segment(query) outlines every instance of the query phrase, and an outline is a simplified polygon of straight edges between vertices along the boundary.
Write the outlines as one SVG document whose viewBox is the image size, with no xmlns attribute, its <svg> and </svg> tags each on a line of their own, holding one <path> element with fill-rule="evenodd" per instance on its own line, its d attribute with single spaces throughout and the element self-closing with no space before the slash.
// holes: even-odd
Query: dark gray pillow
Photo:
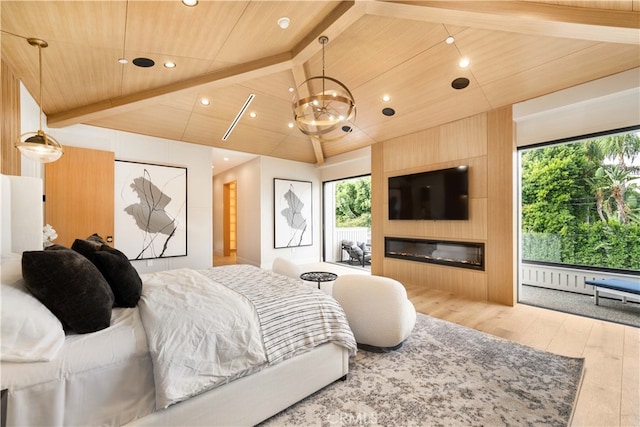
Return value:
<svg viewBox="0 0 640 427">
<path fill-rule="evenodd" d="M 96 233 L 94 233 L 86 238 L 86 240 L 92 242 L 96 243 L 99 248 L 102 245 L 106 245 L 107 243 L 101 236 Z"/>
<path fill-rule="evenodd" d="M 44 250 L 69 250 L 69 248 L 59 244 L 52 244 L 52 245 L 45 247 Z"/>
<path fill-rule="evenodd" d="M 78 333 L 86 333 L 93 332 L 106 328 L 110 325 L 111 314 L 114 298 L 111 288 L 98 269 L 84 256 L 72 250 L 59 249 L 44 251 L 27 251 L 22 254 L 22 271 L 26 286 L 32 294 L 46 306 L 63 324 L 66 330 Z"/>
<path fill-rule="evenodd" d="M 363 251 L 360 247 L 355 244 L 350 248 L 359 256 L 361 256 L 363 255 Z"/>
<path fill-rule="evenodd" d="M 92 256 L 95 252 L 99 251 L 102 245 L 106 244 L 102 238 L 97 234 L 95 233 L 85 239 L 75 239 L 71 247 L 74 250 L 80 253 L 91 260 L 92 260 Z"/>
<path fill-rule="evenodd" d="M 91 259 L 100 271 L 109 284 L 114 294 L 116 307 L 135 307 L 140 299 L 142 288 L 142 282 L 137 272 L 128 259 L 127 256 L 120 251 L 107 245 L 102 245 L 99 251 L 93 253 Z"/>
</svg>

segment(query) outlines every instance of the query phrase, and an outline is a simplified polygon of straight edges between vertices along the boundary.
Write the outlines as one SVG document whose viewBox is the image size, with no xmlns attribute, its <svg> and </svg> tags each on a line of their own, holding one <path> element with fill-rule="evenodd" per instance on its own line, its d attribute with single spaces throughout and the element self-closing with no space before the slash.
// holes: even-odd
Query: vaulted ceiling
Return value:
<svg viewBox="0 0 640 427">
<path fill-rule="evenodd" d="M 202 0 L 194 7 L 187 7 L 178 0 L 164 1 L 1 1 L 2 57 L 38 101 L 38 51 L 24 40 L 31 36 L 46 40 L 50 46 L 43 50 L 43 109 L 51 129 L 80 123 L 238 151 L 322 164 L 326 158 L 389 139 L 552 92 L 640 66 L 640 0 L 566 1 L 210 1 Z M 325 48 L 326 74 L 343 82 L 352 91 L 358 108 L 354 131 L 335 142 L 319 143 L 287 125 L 293 121 L 291 90 L 322 71 L 322 48 L 317 39 L 323 34 L 331 39 Z M 251 92 L 256 96 L 226 142 L 221 139 Z M 455 90 L 450 83 L 460 76 L 470 80 L 468 88 Z M 144 68 L 132 64 L 135 57 L 155 60 L 155 66 Z M 291 20 L 288 28 L 281 30 L 276 21 L 285 16 Z M 384 116 L 381 111 L 387 106 L 396 110 L 393 116 Z M 468 58 L 471 66 L 461 69 L 458 64 L 461 58 Z M 165 61 L 175 61 L 176 68 L 164 68 Z M 449 35 L 456 39 L 451 45 L 444 41 Z M 211 102 L 207 107 L 200 102 L 205 98 Z"/>
</svg>

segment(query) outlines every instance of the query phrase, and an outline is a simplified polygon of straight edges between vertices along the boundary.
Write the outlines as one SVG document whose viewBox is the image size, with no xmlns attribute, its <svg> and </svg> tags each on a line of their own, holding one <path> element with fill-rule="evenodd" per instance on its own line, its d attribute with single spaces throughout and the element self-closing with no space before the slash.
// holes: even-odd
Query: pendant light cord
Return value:
<svg viewBox="0 0 640 427">
<path fill-rule="evenodd" d="M 325 89 L 325 46 L 326 42 L 322 44 L 322 75 L 323 79 L 322 80 L 323 84 L 323 88 L 322 92 L 324 95 Z"/>
<path fill-rule="evenodd" d="M 43 87 L 42 78 L 42 47 L 39 43 L 38 47 L 39 59 L 39 80 L 40 84 L 39 93 L 39 103 L 40 109 L 39 107 L 40 112 L 39 117 L 39 129 L 42 130 L 42 116 L 43 112 L 42 101 L 43 103 L 42 94 L 42 85 Z"/>
</svg>

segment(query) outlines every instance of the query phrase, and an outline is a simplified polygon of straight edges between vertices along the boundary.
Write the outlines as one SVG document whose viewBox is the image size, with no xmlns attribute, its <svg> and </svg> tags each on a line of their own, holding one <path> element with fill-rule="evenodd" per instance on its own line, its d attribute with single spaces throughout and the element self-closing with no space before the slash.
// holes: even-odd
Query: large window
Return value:
<svg viewBox="0 0 640 427">
<path fill-rule="evenodd" d="M 371 176 L 367 175 L 332 181 L 323 182 L 323 202 L 324 210 L 323 219 L 324 241 L 324 262 L 343 262 L 349 259 L 349 255 L 342 250 L 342 241 L 351 241 L 369 245 L 371 237 Z"/>
<path fill-rule="evenodd" d="M 521 152 L 521 248 L 523 261 L 557 264 L 602 269 L 640 271 L 640 127 L 622 132 L 601 135 L 539 148 L 529 149 Z"/>
</svg>

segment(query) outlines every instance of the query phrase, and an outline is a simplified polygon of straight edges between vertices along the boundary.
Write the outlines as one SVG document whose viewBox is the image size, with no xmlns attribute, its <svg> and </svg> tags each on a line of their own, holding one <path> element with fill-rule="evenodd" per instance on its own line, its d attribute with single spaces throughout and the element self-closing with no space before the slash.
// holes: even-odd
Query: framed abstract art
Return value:
<svg viewBox="0 0 640 427">
<path fill-rule="evenodd" d="M 302 181 L 274 178 L 274 248 L 281 248 L 307 246 L 311 246 L 313 242 L 312 235 L 312 183 L 308 181 Z"/>
<path fill-rule="evenodd" d="M 183 256 L 187 256 L 187 168 L 116 160 L 115 165 L 115 246 L 131 260 L 151 259 Z"/>
</svg>

